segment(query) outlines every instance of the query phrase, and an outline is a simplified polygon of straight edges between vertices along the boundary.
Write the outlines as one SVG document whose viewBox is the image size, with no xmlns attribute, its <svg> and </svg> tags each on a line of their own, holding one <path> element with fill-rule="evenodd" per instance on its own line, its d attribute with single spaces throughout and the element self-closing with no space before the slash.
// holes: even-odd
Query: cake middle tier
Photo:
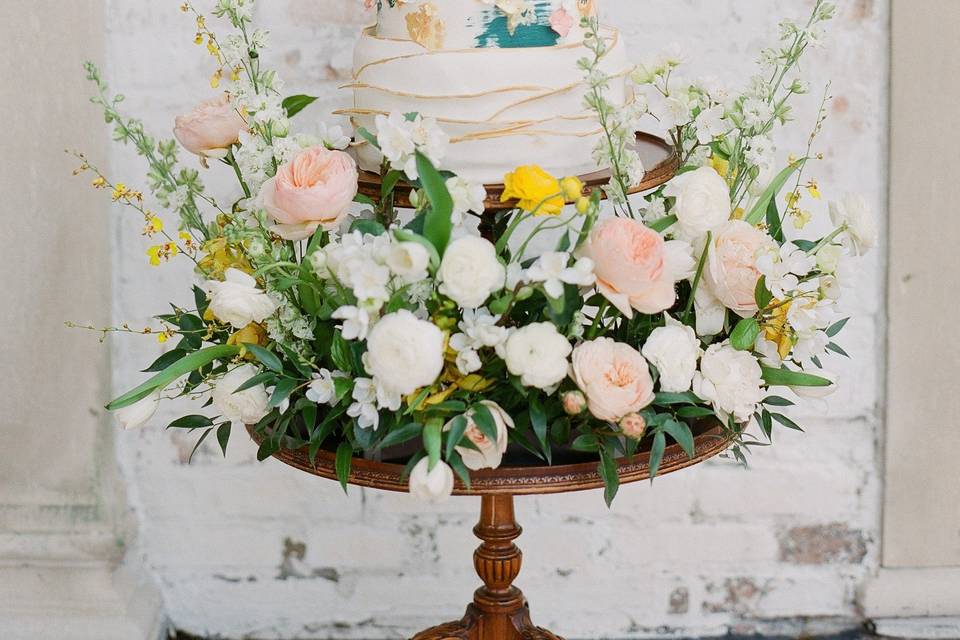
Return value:
<svg viewBox="0 0 960 640">
<path fill-rule="evenodd" d="M 353 91 L 354 107 L 338 112 L 350 115 L 354 125 L 375 132 L 375 116 L 414 112 L 435 119 L 452 140 L 442 167 L 469 179 L 489 183 L 502 183 L 504 175 L 520 165 L 536 164 L 558 176 L 588 173 L 598 169 L 592 153 L 603 132 L 595 115 L 583 103 L 589 87 L 577 61 L 593 54 L 580 42 L 557 46 L 507 49 L 495 48 L 429 52 L 416 43 L 383 39 L 366 30 L 355 50 Z M 623 105 L 628 101 L 625 78 L 632 69 L 617 30 L 605 28 L 601 32 L 608 46 L 600 68 L 613 78 L 605 95 L 612 104 Z M 381 159 L 377 150 L 369 144 L 359 144 L 357 153 L 362 169 L 378 171 Z"/>
</svg>

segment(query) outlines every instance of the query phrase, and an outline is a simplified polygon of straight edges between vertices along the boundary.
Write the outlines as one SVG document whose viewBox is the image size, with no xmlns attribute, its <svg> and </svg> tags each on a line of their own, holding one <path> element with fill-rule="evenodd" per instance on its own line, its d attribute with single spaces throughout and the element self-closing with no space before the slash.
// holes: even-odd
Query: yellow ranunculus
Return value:
<svg viewBox="0 0 960 640">
<path fill-rule="evenodd" d="M 583 196 L 584 183 L 576 176 L 569 176 L 564 178 L 559 182 L 566 201 L 572 203 L 576 201 Z"/>
<path fill-rule="evenodd" d="M 233 268 L 251 274 L 255 271 L 245 256 L 235 247 L 228 244 L 226 239 L 221 237 L 204 243 L 202 250 L 207 254 L 199 262 L 200 267 L 208 277 L 215 279 L 222 279 L 227 269 Z"/>
<path fill-rule="evenodd" d="M 563 208 L 565 203 L 560 183 L 557 179 L 536 165 L 520 166 L 513 172 L 506 175 L 504 179 L 505 188 L 501 198 L 501 202 L 506 202 L 512 199 L 518 199 L 518 207 L 524 211 L 533 212 L 538 215 L 559 215 Z"/>
<path fill-rule="evenodd" d="M 261 346 L 265 346 L 268 342 L 267 332 L 263 326 L 257 323 L 250 323 L 245 327 L 237 331 L 230 336 L 227 341 L 227 345 L 233 345 L 252 344 Z"/>
</svg>

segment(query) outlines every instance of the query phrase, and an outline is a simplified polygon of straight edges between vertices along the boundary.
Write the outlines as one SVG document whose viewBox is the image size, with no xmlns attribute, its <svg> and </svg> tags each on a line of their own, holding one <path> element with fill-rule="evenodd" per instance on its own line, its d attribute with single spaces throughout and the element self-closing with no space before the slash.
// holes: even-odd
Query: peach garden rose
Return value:
<svg viewBox="0 0 960 640">
<path fill-rule="evenodd" d="M 290 161 L 279 168 L 275 177 L 266 181 L 261 188 L 260 199 L 266 213 L 278 223 L 271 230 L 287 240 L 300 240 L 310 236 L 319 228 L 330 229 L 335 228 L 346 214 L 358 191 L 358 172 L 356 163 L 352 157 L 342 151 L 330 150 L 323 145 L 318 145 L 302 151 Z"/>
<path fill-rule="evenodd" d="M 207 157 L 220 158 L 225 157 L 230 146 L 238 142 L 240 132 L 248 130 L 247 123 L 226 94 L 218 98 L 203 102 L 188 114 L 179 116 L 175 119 L 174 135 L 183 147 L 194 154 Z"/>
<path fill-rule="evenodd" d="M 773 239 L 761 230 L 741 220 L 732 220 L 717 231 L 710 247 L 704 273 L 704 281 L 716 298 L 726 307 L 742 317 L 753 316 L 758 310 L 755 298 L 756 287 L 761 275 L 757 267 L 757 259 L 762 254 L 776 248 Z"/>
<path fill-rule="evenodd" d="M 629 414 L 636 413 L 650 404 L 654 399 L 654 385 L 646 359 L 634 348 L 626 344 L 617 342 L 610 338 L 601 338 L 580 344 L 574 351 L 572 356 L 571 377 L 586 396 L 589 410 L 598 419 L 616 423 Z"/>
</svg>

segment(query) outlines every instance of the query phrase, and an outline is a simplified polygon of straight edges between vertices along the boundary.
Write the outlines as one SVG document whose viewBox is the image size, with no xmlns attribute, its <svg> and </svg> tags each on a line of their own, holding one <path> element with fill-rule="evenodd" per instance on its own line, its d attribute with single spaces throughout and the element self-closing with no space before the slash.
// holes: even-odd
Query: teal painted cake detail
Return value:
<svg viewBox="0 0 960 640">
<path fill-rule="evenodd" d="M 516 25 L 511 34 L 508 17 L 501 11 L 494 7 L 484 12 L 481 19 L 483 31 L 476 36 L 475 46 L 481 48 L 493 47 L 506 48 L 541 47 L 554 46 L 558 43 L 560 35 L 551 27 L 549 22 L 550 16 L 554 9 L 553 3 L 548 0 L 536 0 L 533 4 L 534 15 L 531 19 L 531 23 Z"/>
</svg>

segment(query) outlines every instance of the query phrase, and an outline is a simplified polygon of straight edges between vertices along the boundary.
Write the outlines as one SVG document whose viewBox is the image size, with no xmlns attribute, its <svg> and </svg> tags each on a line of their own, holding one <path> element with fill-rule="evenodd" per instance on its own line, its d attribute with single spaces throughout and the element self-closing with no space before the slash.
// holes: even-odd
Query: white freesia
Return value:
<svg viewBox="0 0 960 640">
<path fill-rule="evenodd" d="M 113 414 L 123 429 L 130 430 L 138 428 L 146 424 L 155 415 L 160 403 L 161 391 L 159 389 L 131 405 L 117 410 Z"/>
<path fill-rule="evenodd" d="M 437 462 L 433 469 L 429 469 L 429 458 L 423 458 L 411 470 L 409 478 L 409 491 L 412 496 L 423 501 L 436 504 L 443 502 L 451 496 L 454 488 L 454 475 L 451 467 L 441 460 Z"/>
<path fill-rule="evenodd" d="M 489 401 L 481 401 L 481 404 L 487 407 L 494 421 L 497 433 L 496 441 L 491 441 L 478 426 L 475 420 L 475 414 L 472 410 L 463 416 L 467 421 L 467 427 L 464 435 L 476 448 L 457 446 L 456 449 L 468 469 L 477 470 L 488 468 L 493 469 L 499 468 L 508 445 L 508 430 L 514 428 L 514 423 L 511 417 L 496 403 Z M 445 431 L 453 427 L 453 419 L 444 426 Z"/>
<path fill-rule="evenodd" d="M 337 401 L 335 379 L 346 377 L 346 373 L 339 371 L 331 371 L 322 367 L 319 372 L 314 373 L 305 393 L 307 399 L 317 404 L 335 405 Z"/>
<path fill-rule="evenodd" d="M 863 196 L 855 194 L 848 194 L 839 202 L 831 202 L 829 207 L 831 219 L 834 224 L 845 229 L 847 237 L 856 255 L 862 255 L 875 247 L 879 239 L 879 231 L 876 219 Z"/>
<path fill-rule="evenodd" d="M 530 283 L 543 283 L 546 294 L 551 298 L 558 299 L 563 297 L 565 284 L 581 286 L 590 286 L 596 282 L 596 277 L 594 273 L 594 263 L 592 259 L 585 257 L 578 258 L 573 266 L 568 266 L 571 257 L 568 252 L 545 252 L 525 273 L 525 280 Z"/>
<path fill-rule="evenodd" d="M 445 155 L 450 139 L 433 118 L 423 118 L 418 114 L 410 121 L 403 113 L 393 112 L 388 116 L 378 115 L 375 119 L 377 137 L 381 152 L 395 170 L 403 171 L 408 177 L 414 180 L 419 179 L 419 172 L 417 167 L 415 151 L 420 151 L 435 165 L 439 164 Z"/>
<path fill-rule="evenodd" d="M 514 331 L 507 340 L 504 356 L 508 369 L 513 375 L 520 376 L 524 386 L 548 389 L 558 384 L 566 377 L 569 366 L 567 359 L 572 351 L 572 347 L 566 338 L 560 334 L 552 323 L 543 322 L 530 324 Z"/>
<path fill-rule="evenodd" d="M 385 316 L 372 328 L 367 339 L 367 351 L 362 358 L 367 372 L 372 375 L 377 385 L 394 394 L 407 395 L 422 387 L 433 384 L 442 371 L 444 360 L 444 334 L 434 323 L 418 319 L 411 311 L 402 310 Z"/>
<path fill-rule="evenodd" d="M 353 403 L 348 407 L 347 415 L 356 419 L 358 426 L 362 429 L 377 429 L 379 422 L 379 415 L 377 405 L 377 390 L 375 382 L 368 378 L 356 378 L 352 394 Z"/>
<path fill-rule="evenodd" d="M 772 247 L 768 250 L 763 252 L 757 257 L 756 268 L 765 278 L 766 286 L 775 298 L 781 299 L 797 289 L 800 283 L 799 277 L 808 275 L 816 265 L 817 259 L 796 247 L 793 243 L 787 242 L 778 248 Z"/>
<path fill-rule="evenodd" d="M 259 370 L 251 364 L 243 364 L 233 369 L 220 378 L 215 384 L 211 396 L 213 405 L 224 419 L 237 423 L 248 424 L 257 424 L 268 412 L 269 396 L 266 389 L 262 384 L 237 392 L 236 390 L 246 382 L 258 374 Z"/>
<path fill-rule="evenodd" d="M 342 335 L 345 340 L 355 340 L 362 341 L 366 339 L 369 332 L 371 321 L 370 313 L 364 308 L 348 305 L 337 308 L 333 313 L 331 318 L 344 321 L 339 326 Z"/>
<path fill-rule="evenodd" d="M 757 406 L 764 398 L 762 371 L 757 359 L 748 352 L 735 349 L 727 342 L 710 346 L 702 357 L 700 371 L 696 373 L 693 383 L 693 391 L 697 396 L 713 405 L 715 411 L 724 419 L 731 414 L 739 424 L 749 421 Z"/>
<path fill-rule="evenodd" d="M 668 317 L 667 326 L 657 328 L 651 333 L 641 351 L 642 355 L 657 368 L 659 375 L 660 389 L 665 392 L 682 393 L 690 390 L 701 352 L 700 342 L 693 329 Z"/>
<path fill-rule="evenodd" d="M 463 318 L 458 324 L 460 332 L 452 335 L 449 341 L 449 347 L 457 353 L 457 366 L 465 376 L 478 370 L 483 366 L 478 351 L 483 348 L 494 348 L 502 357 L 503 347 L 509 335 L 508 329 L 498 325 L 501 317 L 492 315 L 486 308 L 474 309 L 464 309 Z"/>
<path fill-rule="evenodd" d="M 669 182 L 664 190 L 664 196 L 676 198 L 672 213 L 677 216 L 677 230 L 682 238 L 692 241 L 700 240 L 707 232 L 715 230 L 723 225 L 729 220 L 732 208 L 730 197 L 730 188 L 721 176 L 712 167 L 702 167 L 697 170 L 680 175 Z"/>
<path fill-rule="evenodd" d="M 318 126 L 318 137 L 327 148 L 333 150 L 344 150 L 349 146 L 351 139 L 344 133 L 343 128 L 339 125 L 331 125 L 321 122 Z"/>
<path fill-rule="evenodd" d="M 454 176 L 446 180 L 446 186 L 453 200 L 453 212 L 451 218 L 455 226 L 461 224 L 466 213 L 471 212 L 479 214 L 484 213 L 487 194 L 486 190 L 482 184 L 471 181 L 459 176 Z"/>
<path fill-rule="evenodd" d="M 441 282 L 439 291 L 451 299 L 463 308 L 479 308 L 494 292 L 503 289 L 507 270 L 498 258 L 495 246 L 486 239 L 475 236 L 464 236 L 454 241 L 448 246 L 441 262 L 438 278 Z"/>
<path fill-rule="evenodd" d="M 386 258 L 386 263 L 390 270 L 406 284 L 418 282 L 427 278 L 430 259 L 429 253 L 424 246 L 416 242 L 397 242 L 392 245 Z"/>
<path fill-rule="evenodd" d="M 228 323 L 237 329 L 242 329 L 254 322 L 262 322 L 276 311 L 277 305 L 265 292 L 257 288 L 257 282 L 252 276 L 238 269 L 230 268 L 224 273 L 225 281 L 211 280 L 206 281 L 203 287 L 209 299 L 209 309 L 219 319 Z"/>
<path fill-rule="evenodd" d="M 698 139 L 701 145 L 706 145 L 712 142 L 714 138 L 719 137 L 727 131 L 728 127 L 724 122 L 723 118 L 724 114 L 724 108 L 721 104 L 704 110 L 696 117 L 695 123 Z"/>
</svg>

